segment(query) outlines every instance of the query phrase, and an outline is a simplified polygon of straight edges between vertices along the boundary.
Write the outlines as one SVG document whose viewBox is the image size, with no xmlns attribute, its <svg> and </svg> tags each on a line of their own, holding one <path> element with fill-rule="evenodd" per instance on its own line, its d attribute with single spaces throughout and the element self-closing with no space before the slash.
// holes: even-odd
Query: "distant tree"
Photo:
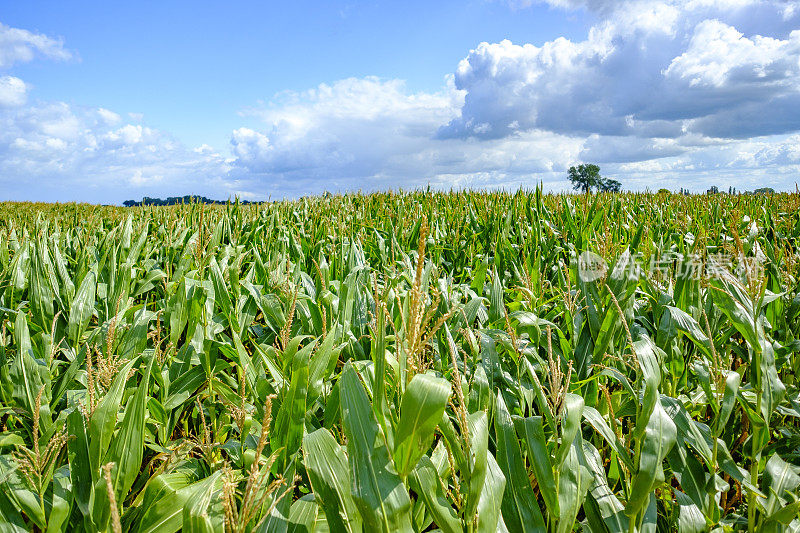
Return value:
<svg viewBox="0 0 800 533">
<path fill-rule="evenodd" d="M 601 180 L 597 187 L 598 191 L 603 192 L 619 192 L 621 189 L 621 184 L 619 181 L 609 178 L 601 178 Z"/>
<path fill-rule="evenodd" d="M 718 194 L 719 192 L 719 188 L 716 186 L 712 186 L 707 190 L 707 194 Z"/>
<path fill-rule="evenodd" d="M 168 197 L 164 199 L 159 198 L 143 197 L 142 201 L 138 202 L 134 200 L 127 200 L 122 204 L 127 207 L 142 206 L 168 206 L 197 203 L 213 205 L 223 205 L 227 203 L 234 203 L 238 202 L 241 205 L 248 205 L 252 203 L 259 203 L 239 199 L 223 201 L 210 199 L 202 196 L 187 195 L 182 197 Z"/>
<path fill-rule="evenodd" d="M 588 194 L 593 188 L 600 192 L 618 192 L 622 189 L 619 181 L 608 178 L 603 178 L 600 174 L 600 167 L 594 164 L 583 164 L 576 166 L 571 166 L 568 171 L 568 178 L 572 183 L 574 189 Z"/>
<path fill-rule="evenodd" d="M 665 188 L 662 188 L 658 190 L 658 194 L 671 194 L 671 192 L 670 190 Z M 682 190 L 681 188 L 681 192 L 682 194 Z"/>
<path fill-rule="evenodd" d="M 591 189 L 597 187 L 601 179 L 599 166 L 592 164 L 582 164 L 577 167 L 573 166 L 568 169 L 568 177 L 573 185 L 573 189 L 578 190 L 584 193 L 589 193 Z"/>
<path fill-rule="evenodd" d="M 774 194 L 775 192 L 773 188 L 767 187 L 762 187 L 764 188 L 759 188 L 754 191 L 755 194 Z"/>
</svg>

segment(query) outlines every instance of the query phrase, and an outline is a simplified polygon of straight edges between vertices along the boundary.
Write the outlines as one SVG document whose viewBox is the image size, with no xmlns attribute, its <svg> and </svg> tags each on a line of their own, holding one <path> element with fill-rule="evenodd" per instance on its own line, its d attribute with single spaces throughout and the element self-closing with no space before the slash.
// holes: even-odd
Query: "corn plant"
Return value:
<svg viewBox="0 0 800 533">
<path fill-rule="evenodd" d="M 552 195 L 539 190 L 515 192 L 424 192 L 330 195 L 256 205 L 137 207 L 0 203 L 0 531 L 454 532 L 539 531 L 800 531 L 800 355 L 800 198 L 797 194 L 684 196 L 642 194 Z M 586 274 L 586 256 L 600 269 Z"/>
</svg>

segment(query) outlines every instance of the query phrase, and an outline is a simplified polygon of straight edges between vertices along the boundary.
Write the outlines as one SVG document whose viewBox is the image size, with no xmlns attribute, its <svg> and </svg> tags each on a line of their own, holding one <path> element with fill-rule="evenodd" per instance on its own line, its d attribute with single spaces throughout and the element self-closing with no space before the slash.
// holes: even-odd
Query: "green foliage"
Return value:
<svg viewBox="0 0 800 533">
<path fill-rule="evenodd" d="M 186 195 L 182 197 L 168 197 L 164 199 L 159 198 L 143 197 L 142 201 L 128 200 L 123 202 L 124 207 L 147 206 L 172 206 L 186 204 L 199 203 L 209 205 L 224 205 L 228 202 L 224 201 L 210 199 L 203 196 Z M 236 199 L 236 203 L 243 205 L 248 205 L 252 203 L 246 200 L 242 200 Z"/>
<path fill-rule="evenodd" d="M 189 203 L 172 207 L 0 204 L 0 531 L 304 531 L 445 531 L 800 531 L 800 388 L 799 197 L 789 194 L 690 196 L 681 194 L 547 195 L 537 191 L 513 193 L 421 193 L 330 196 L 256 205 Z M 721 255 L 760 267 L 687 275 L 691 260 Z M 593 164 L 570 169 L 582 191 L 615 189 Z M 590 279 L 579 273 L 581 253 L 595 253 L 611 267 Z M 634 267 L 665 256 L 670 260 L 637 276 Z"/>
<path fill-rule="evenodd" d="M 592 164 L 582 164 L 577 167 L 573 166 L 568 169 L 568 178 L 573 184 L 573 188 L 584 193 L 589 193 L 593 188 L 600 192 L 619 192 L 621 189 L 621 182 L 610 178 L 605 178 L 600 175 L 600 170 L 599 166 Z"/>
</svg>

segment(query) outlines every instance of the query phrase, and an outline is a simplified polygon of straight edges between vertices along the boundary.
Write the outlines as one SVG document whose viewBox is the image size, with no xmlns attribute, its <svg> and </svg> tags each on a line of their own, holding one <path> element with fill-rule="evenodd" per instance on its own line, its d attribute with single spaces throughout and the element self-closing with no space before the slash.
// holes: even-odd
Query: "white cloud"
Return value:
<svg viewBox="0 0 800 533">
<path fill-rule="evenodd" d="M 800 167 L 800 135 L 762 137 L 737 142 L 688 132 L 674 137 L 650 137 L 598 135 L 565 135 L 538 129 L 520 130 L 499 138 L 436 138 L 436 130 L 458 111 L 462 97 L 450 87 L 435 95 L 410 94 L 399 81 L 370 79 L 346 80 L 302 93 L 285 93 L 261 108 L 248 111 L 264 120 L 264 128 L 238 128 L 231 137 L 235 161 L 231 176 L 238 176 L 249 191 L 259 190 L 277 197 L 318 193 L 327 190 L 367 190 L 432 186 L 436 188 L 501 188 L 532 187 L 542 179 L 547 190 L 567 190 L 566 167 L 580 161 L 599 162 L 605 174 L 620 179 L 627 189 L 686 188 L 701 192 L 714 185 L 724 188 L 732 185 L 742 189 L 769 186 L 784 190 L 792 188 Z"/>
<path fill-rule="evenodd" d="M 125 147 L 138 144 L 142 142 L 144 136 L 152 137 L 153 131 L 149 128 L 144 127 L 141 125 L 134 125 L 128 124 L 118 129 L 109 132 L 103 136 L 104 140 L 108 141 L 111 146 Z"/>
<path fill-rule="evenodd" d="M 121 119 L 120 115 L 112 111 L 102 108 L 98 108 L 97 113 L 102 119 L 105 123 L 109 125 L 113 125 L 119 123 Z"/>
<path fill-rule="evenodd" d="M 0 108 L 5 107 L 14 107 L 22 105 L 26 102 L 27 96 L 27 86 L 21 79 L 11 76 L 0 76 Z"/>
<path fill-rule="evenodd" d="M 29 86 L 17 76 L 2 75 L 0 82 L 0 199 L 77 200 L 121 201 L 144 194 L 154 195 L 198 193 L 223 199 L 241 188 L 242 180 L 228 178 L 229 165 L 224 157 L 205 147 L 197 151 L 187 148 L 166 134 L 143 125 L 141 114 L 129 114 L 131 122 L 126 121 L 116 112 L 103 108 L 80 107 L 61 102 L 29 102 Z M 60 40 L 41 34 L 0 24 L 0 70 L 38 58 L 65 60 L 73 57 Z"/>
<path fill-rule="evenodd" d="M 236 158 L 234 176 L 249 177 L 253 187 L 264 187 L 273 195 L 297 195 L 333 190 L 405 188 L 423 187 L 429 184 L 438 187 L 490 187 L 532 185 L 535 173 L 566 172 L 562 162 L 575 159 L 581 151 L 582 140 L 542 131 L 528 131 L 516 136 L 492 141 L 435 138 L 437 130 L 455 116 L 462 103 L 461 94 L 454 90 L 450 81 L 439 93 L 409 93 L 400 80 L 383 80 L 369 77 L 362 79 L 347 79 L 301 93 L 285 93 L 261 108 L 249 110 L 249 114 L 259 118 L 265 123 L 262 132 L 245 127 L 234 130 L 231 141 L 233 154 Z"/>
<path fill-rule="evenodd" d="M 788 31 L 800 25 L 800 11 L 787 8 L 796 2 L 746 0 L 727 2 L 716 0 L 671 1 L 644 0 L 621 2 L 549 2 L 559 7 L 586 8 L 602 14 L 601 20 L 591 28 L 585 40 L 576 42 L 561 38 L 543 44 L 481 43 L 459 64 L 455 77 L 456 88 L 466 91 L 461 115 L 439 131 L 442 137 L 500 138 L 521 130 L 537 128 L 570 135 L 596 134 L 618 136 L 677 137 L 688 132 L 733 138 L 786 133 L 800 128 L 800 30 Z"/>
<path fill-rule="evenodd" d="M 73 53 L 64 48 L 61 40 L 51 38 L 45 35 L 28 31 L 23 29 L 13 28 L 0 23 L 0 69 L 8 68 L 16 63 L 28 62 L 39 56 L 59 60 L 66 60 L 73 57 Z"/>
<path fill-rule="evenodd" d="M 605 167 L 608 172 L 624 176 L 626 186 L 640 189 L 665 187 L 675 189 L 682 187 L 698 192 L 715 185 L 724 190 L 731 186 L 741 190 L 770 187 L 780 190 L 794 190 L 800 170 L 800 134 L 787 136 L 775 136 L 723 143 L 685 151 L 681 156 L 625 163 Z"/>
<path fill-rule="evenodd" d="M 266 124 L 263 132 L 242 128 L 234 130 L 231 141 L 233 153 L 237 158 L 237 165 L 249 172 L 265 174 L 287 180 L 306 180 L 347 179 L 390 174 L 399 176 L 403 167 L 423 150 L 439 126 L 454 116 L 458 103 L 458 95 L 447 89 L 435 94 L 408 94 L 400 80 L 385 80 L 370 77 L 361 79 L 346 79 L 301 93 L 284 93 L 265 106 L 248 110 L 248 114 L 262 120 Z"/>
<path fill-rule="evenodd" d="M 163 175 L 159 174 L 151 174 L 145 175 L 143 170 L 140 168 L 135 170 L 129 181 L 130 184 L 136 187 L 141 187 L 155 185 L 160 183 L 163 179 Z"/>
<path fill-rule="evenodd" d="M 605 12 L 613 8 L 616 4 L 624 2 L 626 0 L 505 0 L 508 5 L 514 10 L 525 9 L 537 4 L 546 4 L 555 8 L 570 10 L 586 9 L 597 12 Z"/>
<path fill-rule="evenodd" d="M 800 75 L 800 30 L 792 32 L 787 40 L 759 36 L 749 39 L 734 28 L 718 20 L 706 20 L 697 25 L 686 52 L 673 59 L 666 71 L 664 76 L 677 78 L 688 83 L 690 87 L 703 87 L 715 90 L 738 83 L 746 86 L 759 85 L 775 86 L 780 85 L 790 90 L 797 90 L 798 75 Z"/>
<path fill-rule="evenodd" d="M 624 117 L 618 117 L 612 122 L 606 109 L 608 104 L 594 99 L 598 89 L 579 82 L 588 78 L 596 64 L 601 63 L 613 50 L 611 43 L 601 38 L 595 38 L 579 43 L 560 38 L 539 47 L 530 44 L 516 45 L 507 40 L 494 44 L 482 43 L 459 63 L 455 76 L 456 87 L 466 92 L 465 102 L 460 115 L 439 132 L 441 137 L 462 137 L 499 138 L 514 134 L 518 131 L 539 128 L 564 133 L 595 131 L 599 133 L 617 133 L 624 129 Z M 578 111 L 580 116 L 576 116 L 572 111 Z"/>
<path fill-rule="evenodd" d="M 0 188 L 3 192 L 3 199 L 13 199 L 121 201 L 146 195 L 179 195 L 194 193 L 224 198 L 233 193 L 237 180 L 227 180 L 228 165 L 222 156 L 207 150 L 198 153 L 185 147 L 164 133 L 139 124 L 119 124 L 121 118 L 113 112 L 99 108 L 86 108 L 56 103 L 39 103 L 0 110 Z"/>
<path fill-rule="evenodd" d="M 688 151 L 687 147 L 681 145 L 676 139 L 624 137 L 595 135 L 588 136 L 579 157 L 585 161 L 596 161 L 614 163 L 649 160 L 680 155 Z"/>
</svg>

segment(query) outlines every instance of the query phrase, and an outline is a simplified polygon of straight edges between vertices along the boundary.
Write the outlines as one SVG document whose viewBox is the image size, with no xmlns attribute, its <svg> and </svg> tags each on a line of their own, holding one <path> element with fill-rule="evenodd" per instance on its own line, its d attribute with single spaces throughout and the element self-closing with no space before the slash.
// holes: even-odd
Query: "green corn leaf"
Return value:
<svg viewBox="0 0 800 533">
<path fill-rule="evenodd" d="M 385 379 L 387 375 L 386 362 L 386 334 L 385 330 L 386 314 L 383 302 L 375 302 L 377 313 L 374 330 L 375 343 L 371 353 L 374 370 L 373 397 L 372 405 L 374 414 L 387 439 L 387 443 L 390 447 L 394 446 L 394 437 L 391 425 L 389 421 L 390 417 L 389 408 L 387 404 Z"/>
<path fill-rule="evenodd" d="M 544 433 L 542 417 L 528 417 L 520 421 L 517 425 L 517 432 L 520 437 L 524 437 L 530 463 L 539 487 L 540 493 L 550 516 L 556 517 L 560 515 L 558 499 L 558 492 L 551 458 L 547 446 L 547 441 Z"/>
<path fill-rule="evenodd" d="M 561 533 L 572 531 L 575 520 L 582 506 L 591 482 L 591 476 L 589 470 L 579 462 L 581 451 L 581 439 L 579 435 L 570 443 L 570 447 L 562 464 L 558 481 L 559 486 L 558 495 L 560 513 L 557 517 L 558 524 L 557 531 Z"/>
<path fill-rule="evenodd" d="M 138 530 L 142 533 L 174 533 L 180 530 L 183 522 L 184 507 L 197 496 L 197 492 L 205 487 L 204 480 L 197 481 L 196 476 L 183 471 L 161 474 L 151 479 L 144 491 L 144 499 L 140 516 L 138 520 Z"/>
<path fill-rule="evenodd" d="M 638 362 L 642 372 L 644 384 L 644 391 L 640 409 L 633 435 L 634 439 L 638 440 L 642 438 L 645 432 L 648 422 L 655 407 L 658 402 L 659 394 L 659 387 L 661 380 L 661 375 L 660 364 L 655 351 L 655 347 L 648 337 L 644 337 L 634 343 L 634 349 L 636 353 Z"/>
<path fill-rule="evenodd" d="M 395 434 L 394 463 L 399 475 L 405 478 L 416 465 L 417 461 L 430 447 L 435 429 L 442 416 L 451 392 L 451 387 L 448 381 L 429 374 L 417 374 L 412 379 L 403 394 L 400 412 L 400 417 Z"/>
<path fill-rule="evenodd" d="M 736 402 L 736 398 L 738 393 L 741 380 L 741 375 L 736 372 L 728 372 L 725 382 L 725 388 L 719 413 L 713 423 L 713 433 L 716 437 L 721 434 L 727 424 Z"/>
<path fill-rule="evenodd" d="M 658 519 L 657 498 L 648 495 L 646 508 L 642 517 L 640 531 L 643 533 L 657 533 L 658 529 Z"/>
<path fill-rule="evenodd" d="M 677 330 L 685 334 L 706 356 L 712 357 L 711 346 L 711 341 L 707 336 L 698 322 L 690 315 L 684 311 L 676 307 L 670 306 L 666 306 L 664 315 L 668 314 L 672 320 Z"/>
<path fill-rule="evenodd" d="M 272 439 L 273 449 L 282 449 L 283 468 L 287 467 L 292 456 L 299 451 L 303 435 L 308 389 L 309 367 L 309 358 L 313 343 L 294 354 L 290 384 L 288 389 L 282 397 L 276 420 Z"/>
<path fill-rule="evenodd" d="M 73 346 L 77 346 L 83 333 L 86 329 L 94 311 L 94 307 L 96 294 L 96 274 L 90 270 L 84 277 L 70 307 L 68 326 L 68 334 Z"/>
<path fill-rule="evenodd" d="M 309 367 L 309 393 L 308 402 L 310 406 L 323 392 L 325 383 L 333 373 L 341 348 L 335 346 L 335 334 L 328 334 L 318 346 L 310 358 Z"/>
<path fill-rule="evenodd" d="M 592 531 L 606 531 L 610 533 L 623 533 L 629 530 L 629 519 L 624 513 L 624 506 L 611 489 L 602 463 L 602 459 L 597 449 L 589 442 L 582 440 L 582 449 L 578 451 L 580 463 L 587 468 L 589 473 L 592 478 L 583 508 L 592 527 Z"/>
<path fill-rule="evenodd" d="M 202 366 L 198 365 L 181 374 L 169 384 L 167 396 L 163 404 L 165 410 L 173 410 L 185 404 L 195 391 L 207 382 L 207 377 L 205 371 Z"/>
<path fill-rule="evenodd" d="M 221 471 L 217 471 L 197 484 L 196 488 L 191 497 L 184 503 L 182 511 L 182 531 L 188 533 L 214 533 L 223 530 L 224 514 L 221 501 L 218 496 L 221 480 L 220 481 Z"/>
<path fill-rule="evenodd" d="M 46 364 L 40 359 L 36 358 L 32 344 L 26 314 L 18 311 L 15 322 L 14 331 L 14 341 L 17 347 L 17 353 L 9 370 L 9 375 L 12 385 L 12 396 L 18 405 L 27 410 L 29 419 L 32 420 L 35 414 L 36 399 L 41 389 L 42 392 L 41 410 L 39 415 L 41 432 L 46 435 L 50 434 L 52 426 L 48 400 L 50 393 L 50 376 Z"/>
<path fill-rule="evenodd" d="M 308 494 L 295 501 L 291 506 L 289 514 L 289 518 L 288 533 L 312 533 L 315 529 L 319 512 L 319 507 L 314 494 Z"/>
<path fill-rule="evenodd" d="M 620 441 L 601 414 L 594 407 L 585 406 L 583 412 L 583 417 L 606 442 L 610 446 L 617 456 L 628 468 L 633 469 L 634 466 L 630 450 L 626 449 L 624 443 Z"/>
<path fill-rule="evenodd" d="M 678 530 L 682 532 L 691 533 L 699 533 L 707 531 L 707 524 L 704 516 L 701 511 L 693 501 L 685 494 L 678 490 L 674 491 L 676 501 L 678 505 Z"/>
<path fill-rule="evenodd" d="M 656 403 L 646 427 L 638 463 L 639 467 L 633 478 L 630 493 L 630 497 L 626 505 L 625 512 L 627 516 L 636 516 L 646 504 L 652 490 L 664 481 L 662 467 L 662 463 L 667 454 L 677 440 L 677 429 L 675 424 L 660 405 L 660 403 Z"/>
<path fill-rule="evenodd" d="M 98 480 L 101 462 L 105 456 L 115 431 L 117 418 L 124 391 L 125 384 L 128 380 L 128 376 L 134 365 L 139 360 L 135 359 L 128 362 L 121 367 L 109 389 L 100 401 L 91 416 L 89 423 L 89 451 L 90 465 L 94 481 Z"/>
<path fill-rule="evenodd" d="M 564 398 L 564 403 L 563 408 L 564 412 L 561 426 L 562 432 L 562 441 L 556 453 L 554 463 L 554 467 L 560 470 L 576 436 L 580 427 L 580 423 L 585 403 L 584 399 L 579 395 L 567 393 Z"/>
<path fill-rule="evenodd" d="M 497 460 L 506 480 L 506 486 L 502 503 L 502 510 L 504 521 L 508 527 L 515 531 L 540 531 L 545 528 L 544 520 L 528 476 L 510 414 L 501 395 L 497 394 L 494 424 L 497 450 L 496 454 Z M 539 489 L 544 493 L 547 487 Z"/>
<path fill-rule="evenodd" d="M 771 343 L 763 339 L 760 341 L 761 351 L 759 359 L 760 383 L 762 391 L 761 414 L 765 421 L 769 421 L 771 416 L 785 395 L 786 387 L 779 378 L 776 365 L 774 350 Z"/>
<path fill-rule="evenodd" d="M 74 407 L 67 417 L 67 426 L 68 434 L 72 436 L 67 442 L 69 469 L 72 487 L 74 491 L 75 502 L 87 521 L 91 521 L 91 511 L 94 499 L 93 486 L 94 476 L 90 456 L 90 448 L 84 416 L 78 408 Z"/>
<path fill-rule="evenodd" d="M 492 281 L 490 293 L 489 320 L 490 323 L 495 323 L 503 319 L 504 299 L 504 291 L 500 275 L 495 271 L 492 276 Z"/>
<path fill-rule="evenodd" d="M 67 531 L 69 517 L 72 507 L 74 495 L 70 479 L 70 468 L 67 464 L 57 469 L 53 475 L 53 493 L 51 499 L 50 510 L 47 521 L 47 533 L 55 533 L 61 531 Z"/>
<path fill-rule="evenodd" d="M 349 533 L 360 533 L 362 529 L 360 516 L 357 510 L 351 494 L 351 481 L 348 466 L 348 460 L 343 450 L 328 430 L 322 428 L 306 435 L 303 439 L 303 449 L 305 462 L 312 488 L 319 499 L 319 503 L 325 514 L 329 527 L 334 531 L 345 531 Z"/>
<path fill-rule="evenodd" d="M 19 509 L 6 494 L 5 491 L 0 491 L 0 523 L 2 523 L 5 531 L 9 533 L 28 533 L 29 529 Z"/>
<path fill-rule="evenodd" d="M 458 516 L 442 490 L 439 473 L 431 460 L 428 456 L 423 456 L 409 478 L 409 482 L 411 487 L 425 503 L 427 509 L 437 526 L 445 533 L 461 533 L 462 529 Z"/>
<path fill-rule="evenodd" d="M 445 411 L 439 423 L 439 431 L 441 432 L 448 449 L 452 455 L 457 469 L 461 470 L 463 475 L 468 475 L 468 466 L 465 453 L 462 448 L 462 444 L 449 415 Z"/>
<path fill-rule="evenodd" d="M 155 358 L 151 356 L 142 373 L 141 379 L 135 395 L 128 401 L 120 429 L 113 438 L 108 452 L 103 460 L 103 464 L 110 462 L 114 465 L 111 470 L 111 479 L 118 505 L 124 500 L 137 477 L 141 473 L 144 450 L 146 408 L 149 386 L 150 375 Z M 103 524 L 107 522 L 110 511 L 105 479 L 101 476 L 95 484 L 95 504 L 93 513 L 96 523 Z"/>
<path fill-rule="evenodd" d="M 124 358 L 132 358 L 141 354 L 145 349 L 147 345 L 147 336 L 150 322 L 155 318 L 155 313 L 142 308 L 134 314 L 133 325 L 126 332 L 123 338 L 119 351 L 119 355 Z"/>
<path fill-rule="evenodd" d="M 0 455 L 0 493 L 4 493 L 13 506 L 19 510 L 37 528 L 44 531 L 46 527 L 45 510 L 39 495 L 35 493 L 24 474 L 17 470 L 18 466 L 11 455 Z"/>
<path fill-rule="evenodd" d="M 479 411 L 468 416 L 467 421 L 469 432 L 470 446 L 465 458 L 466 468 L 462 469 L 461 476 L 465 479 L 466 489 L 466 502 L 463 512 L 464 516 L 472 518 L 478 510 L 479 502 L 486 483 L 488 464 L 488 439 L 489 435 L 488 418 L 485 412 Z M 491 483 L 499 483 L 498 479 L 492 479 Z M 502 501 L 501 497 L 497 502 L 498 506 Z M 505 487 L 505 479 L 503 478 L 502 486 Z M 496 463 L 493 457 L 491 462 Z"/>
<path fill-rule="evenodd" d="M 486 456 L 486 473 L 480 496 L 480 501 L 477 508 L 477 521 L 478 523 L 477 532 L 482 533 L 492 533 L 505 530 L 503 519 L 500 511 L 501 509 L 506 482 L 502 472 L 493 455 L 489 453 Z"/>
<path fill-rule="evenodd" d="M 214 286 L 215 302 L 219 307 L 224 315 L 228 317 L 232 317 L 232 304 L 230 295 L 221 270 L 216 258 L 212 258 L 208 268 L 211 275 L 211 280 Z"/>
<path fill-rule="evenodd" d="M 383 532 L 403 531 L 408 532 L 412 531 L 411 520 L 411 503 L 407 490 L 392 465 L 389 453 L 373 415 L 369 400 L 352 364 L 348 364 L 342 374 L 340 396 L 342 415 L 342 420 L 348 443 L 348 459 L 350 467 L 353 498 L 362 516 L 365 528 Z"/>
<path fill-rule="evenodd" d="M 760 338 L 763 334 L 755 321 L 755 315 L 753 307 L 745 288 L 731 274 L 727 273 L 711 280 L 712 290 L 709 291 L 718 309 L 722 311 L 754 350 L 760 350 Z"/>
<path fill-rule="evenodd" d="M 797 513 L 782 512 L 784 508 L 790 505 L 796 507 L 798 498 L 796 492 L 800 484 L 800 468 L 784 461 L 778 454 L 774 454 L 768 460 L 765 467 L 765 474 L 763 480 L 763 491 L 769 495 L 763 506 L 768 519 L 784 523 L 788 523 L 787 519 L 794 519 Z"/>
</svg>

